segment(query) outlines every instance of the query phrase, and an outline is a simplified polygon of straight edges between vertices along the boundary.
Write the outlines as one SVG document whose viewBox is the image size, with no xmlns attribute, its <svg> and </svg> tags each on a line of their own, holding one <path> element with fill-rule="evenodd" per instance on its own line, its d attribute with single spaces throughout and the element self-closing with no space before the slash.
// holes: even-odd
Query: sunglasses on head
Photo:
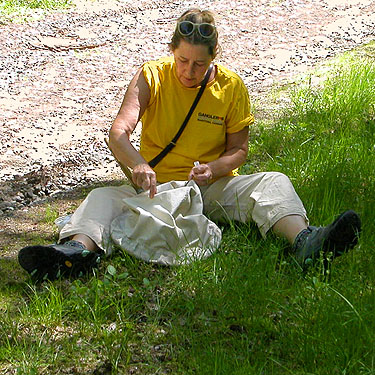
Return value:
<svg viewBox="0 0 375 375">
<path fill-rule="evenodd" d="M 178 23 L 178 30 L 181 35 L 185 36 L 189 36 L 197 29 L 200 36 L 204 38 L 209 38 L 213 37 L 214 34 L 216 29 L 214 25 L 207 23 L 194 23 L 190 21 L 182 21 Z"/>
</svg>

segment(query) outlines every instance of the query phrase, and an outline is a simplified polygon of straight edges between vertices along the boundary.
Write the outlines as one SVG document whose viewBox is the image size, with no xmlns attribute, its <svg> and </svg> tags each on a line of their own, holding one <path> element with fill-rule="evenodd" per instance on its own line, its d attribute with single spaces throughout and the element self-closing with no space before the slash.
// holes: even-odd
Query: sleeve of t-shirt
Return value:
<svg viewBox="0 0 375 375">
<path fill-rule="evenodd" d="M 250 100 L 248 90 L 242 81 L 239 77 L 234 83 L 233 90 L 232 103 L 226 118 L 226 132 L 232 134 L 240 131 L 246 127 L 252 125 L 254 122 L 254 117 L 250 109 Z"/>
<path fill-rule="evenodd" d="M 149 87 L 150 91 L 150 96 L 149 105 L 153 103 L 156 98 L 157 90 L 157 88 L 159 84 L 159 76 L 158 71 L 154 65 L 153 62 L 145 62 L 142 67 L 143 75 Z"/>
</svg>

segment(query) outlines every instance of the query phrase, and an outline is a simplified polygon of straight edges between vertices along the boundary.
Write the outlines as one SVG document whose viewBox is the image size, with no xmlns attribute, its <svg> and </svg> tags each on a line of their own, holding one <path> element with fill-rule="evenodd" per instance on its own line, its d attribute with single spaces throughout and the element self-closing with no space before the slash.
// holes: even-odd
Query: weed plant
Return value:
<svg viewBox="0 0 375 375">
<path fill-rule="evenodd" d="M 23 374 L 161 374 L 238 375 L 267 374 L 366 375 L 375 374 L 375 279 L 374 262 L 375 222 L 374 99 L 375 68 L 371 61 L 348 58 L 345 62 L 333 68 L 319 86 L 313 86 L 309 79 L 290 92 L 290 106 L 282 111 L 271 125 L 259 123 L 251 138 L 249 161 L 241 171 L 276 170 L 289 175 L 304 203 L 313 224 L 327 224 L 344 209 L 352 208 L 360 213 L 363 223 L 363 232 L 358 246 L 351 252 L 331 263 L 329 273 L 324 275 L 320 266 L 303 273 L 294 262 L 285 243 L 271 236 L 263 240 L 254 226 L 231 223 L 223 227 L 223 241 L 219 251 L 207 260 L 176 268 L 161 267 L 144 263 L 121 251 L 103 263 L 98 271 L 84 279 L 59 281 L 40 285 L 3 283 L 0 287 L 1 312 L 0 329 L 0 372 Z M 55 216 L 50 205 L 46 211 L 46 222 L 50 222 Z"/>
</svg>

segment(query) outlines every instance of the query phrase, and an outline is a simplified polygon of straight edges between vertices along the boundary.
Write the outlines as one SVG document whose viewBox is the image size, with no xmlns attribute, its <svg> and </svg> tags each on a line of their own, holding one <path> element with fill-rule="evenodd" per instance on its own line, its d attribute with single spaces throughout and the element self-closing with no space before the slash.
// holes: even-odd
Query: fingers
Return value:
<svg viewBox="0 0 375 375">
<path fill-rule="evenodd" d="M 189 180 L 193 179 L 198 185 L 203 186 L 208 185 L 212 179 L 213 177 L 213 173 L 209 165 L 205 164 L 200 164 L 194 167 L 193 167 L 188 176 Z"/>
<path fill-rule="evenodd" d="M 157 186 L 156 175 L 154 172 L 153 178 L 150 179 L 150 185 L 149 189 L 150 189 L 149 193 L 149 197 L 152 199 L 155 195 L 157 192 Z M 146 188 L 145 190 L 147 190 Z"/>
<path fill-rule="evenodd" d="M 149 197 L 152 198 L 154 197 L 157 191 L 157 185 L 156 174 L 153 170 L 148 164 L 144 163 L 145 164 L 139 164 L 135 166 L 132 173 L 132 177 L 133 181 L 136 185 L 141 187 L 145 191 L 149 190 Z"/>
<path fill-rule="evenodd" d="M 149 197 L 153 198 L 157 192 L 157 185 L 156 174 L 153 169 L 146 163 L 136 165 L 133 169 L 132 176 L 133 181 L 136 185 L 141 187 L 144 191 L 149 191 Z M 190 172 L 188 178 L 190 180 L 194 180 L 199 186 L 203 186 L 208 185 L 211 181 L 213 177 L 213 172 L 208 164 L 200 164 L 193 167 Z"/>
</svg>

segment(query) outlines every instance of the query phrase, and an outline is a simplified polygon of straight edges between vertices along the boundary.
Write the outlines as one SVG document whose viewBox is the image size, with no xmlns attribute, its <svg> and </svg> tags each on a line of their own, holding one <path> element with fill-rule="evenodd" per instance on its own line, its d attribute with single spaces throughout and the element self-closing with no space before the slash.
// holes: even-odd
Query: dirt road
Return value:
<svg viewBox="0 0 375 375">
<path fill-rule="evenodd" d="M 8 214 L 29 203 L 84 182 L 105 178 L 119 172 L 103 141 L 118 110 L 128 82 L 142 62 L 168 54 L 167 44 L 173 31 L 176 18 L 186 9 L 195 6 L 216 11 L 222 50 L 218 60 L 238 73 L 243 79 L 253 97 L 261 97 L 270 86 L 295 75 L 322 60 L 375 38 L 375 1 L 337 0 L 290 0 L 268 1 L 263 0 L 169 1 L 165 0 L 147 1 L 131 0 L 80 1 L 76 7 L 66 11 L 43 13 L 34 11 L 23 23 L 3 24 L 0 28 L 0 120 L 1 126 L 0 149 L 0 173 L 2 184 L 0 191 L 0 214 Z"/>
</svg>

